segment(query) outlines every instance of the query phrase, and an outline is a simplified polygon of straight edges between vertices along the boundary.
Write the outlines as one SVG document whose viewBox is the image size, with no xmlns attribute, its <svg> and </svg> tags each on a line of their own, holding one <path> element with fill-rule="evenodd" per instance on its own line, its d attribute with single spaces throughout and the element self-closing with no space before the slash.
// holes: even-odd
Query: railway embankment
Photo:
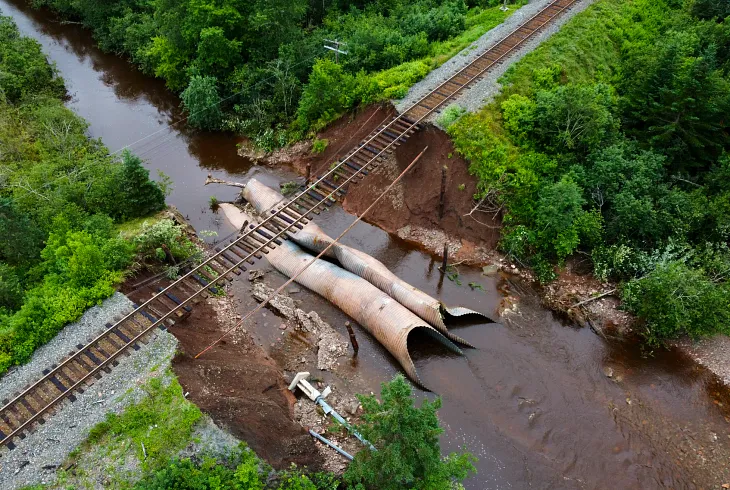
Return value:
<svg viewBox="0 0 730 490">
<path fill-rule="evenodd" d="M 152 378 L 163 376 L 167 371 L 177 346 L 177 340 L 167 332 L 160 332 L 142 348 L 121 359 L 118 365 L 82 393 L 76 392 L 74 402 L 66 401 L 43 424 L 39 425 L 24 438 L 16 441 L 15 450 L 4 448 L 0 468 L 0 489 L 9 490 L 29 485 L 54 482 L 57 471 L 64 468 L 64 464 L 69 454 L 87 438 L 90 430 L 105 419 L 109 413 L 119 414 L 132 404 L 144 397 L 143 385 Z M 53 339 L 35 352 L 30 362 L 15 369 L 3 376 L 0 385 L 0 397 L 7 399 L 28 385 L 36 381 L 42 371 L 59 362 L 78 344 L 85 344 L 104 330 L 105 324 L 126 313 L 131 309 L 131 302 L 123 295 L 118 293 L 101 304 L 87 311 L 78 322 L 69 324 Z"/>
</svg>

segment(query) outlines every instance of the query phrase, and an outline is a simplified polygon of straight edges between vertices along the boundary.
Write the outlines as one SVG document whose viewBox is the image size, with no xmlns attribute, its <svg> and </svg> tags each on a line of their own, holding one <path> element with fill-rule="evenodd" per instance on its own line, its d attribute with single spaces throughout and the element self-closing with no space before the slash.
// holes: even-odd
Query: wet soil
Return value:
<svg viewBox="0 0 730 490">
<path fill-rule="evenodd" d="M 237 322 L 233 297 L 226 295 L 220 297 L 211 296 L 195 305 L 189 317 L 168 328 L 179 341 L 179 354 L 173 359 L 172 368 L 189 399 L 210 415 L 216 424 L 247 443 L 261 457 L 276 468 L 285 469 L 293 463 L 316 470 L 321 469 L 323 461 L 316 450 L 312 439 L 294 419 L 294 398 L 279 366 L 251 337 L 245 330 L 240 330 L 224 340 L 208 355 L 195 360 L 195 355 L 216 340 Z M 158 286 L 163 288 L 169 281 L 163 281 L 134 290 L 130 287 L 152 275 L 144 272 L 128 280 L 122 291 L 138 304 L 152 296 Z"/>
</svg>

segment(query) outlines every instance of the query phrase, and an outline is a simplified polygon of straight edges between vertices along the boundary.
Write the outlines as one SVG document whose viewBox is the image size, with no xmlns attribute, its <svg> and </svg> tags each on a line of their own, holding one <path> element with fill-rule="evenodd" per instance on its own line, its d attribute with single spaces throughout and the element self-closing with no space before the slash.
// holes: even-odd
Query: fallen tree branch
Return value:
<svg viewBox="0 0 730 490">
<path fill-rule="evenodd" d="M 579 302 L 571 306 L 570 308 L 574 308 L 585 304 L 593 301 L 610 295 L 616 292 L 617 288 L 614 288 L 601 294 L 587 299 Z"/>
<path fill-rule="evenodd" d="M 205 182 L 205 185 L 212 184 L 220 184 L 225 185 L 242 188 L 246 188 L 246 184 L 236 182 L 228 181 L 212 177 L 209 173 Z"/>
</svg>

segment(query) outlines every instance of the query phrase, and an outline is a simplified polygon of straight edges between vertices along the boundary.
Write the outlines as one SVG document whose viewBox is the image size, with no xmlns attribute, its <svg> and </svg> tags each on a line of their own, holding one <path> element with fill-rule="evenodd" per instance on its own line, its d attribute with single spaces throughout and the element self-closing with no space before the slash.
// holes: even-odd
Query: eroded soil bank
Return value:
<svg viewBox="0 0 730 490">
<path fill-rule="evenodd" d="M 218 296 L 211 296 L 195 305 L 189 317 L 168 329 L 179 340 L 178 353 L 173 360 L 172 367 L 188 398 L 212 418 L 216 424 L 247 443 L 258 455 L 277 468 L 284 469 L 293 463 L 317 469 L 323 465 L 314 446 L 312 439 L 294 419 L 293 407 L 296 399 L 287 388 L 288 384 L 279 365 L 254 341 L 244 328 L 224 340 L 206 356 L 196 360 L 194 356 L 217 339 L 241 318 L 236 312 L 233 294 Z M 145 274 L 129 280 L 123 291 L 129 298 L 139 304 L 156 293 L 158 287 L 164 286 L 170 281 L 163 281 L 141 288 L 131 289 L 130 285 L 145 280 Z"/>
</svg>

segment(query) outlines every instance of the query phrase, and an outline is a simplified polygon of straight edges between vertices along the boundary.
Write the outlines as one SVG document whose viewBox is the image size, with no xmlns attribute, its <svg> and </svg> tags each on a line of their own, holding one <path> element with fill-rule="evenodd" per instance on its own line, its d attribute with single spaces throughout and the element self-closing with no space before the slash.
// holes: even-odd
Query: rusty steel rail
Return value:
<svg viewBox="0 0 730 490">
<path fill-rule="evenodd" d="M 344 196 L 350 183 L 356 183 L 381 163 L 384 157 L 421 127 L 423 121 L 463 90 L 469 87 L 487 71 L 517 49 L 552 20 L 574 4 L 578 0 L 556 0 L 548 5 L 442 84 L 385 125 L 375 130 L 342 159 L 333 164 L 329 170 L 306 186 L 292 199 L 270 210 L 270 214 L 259 223 L 245 226 L 239 235 L 181 276 L 113 324 L 107 325 L 107 330 L 85 345 L 81 345 L 58 365 L 44 371 L 40 379 L 9 400 L 3 401 L 0 410 L 0 445 L 13 449 L 15 438 L 22 438 L 37 423 L 43 423 L 63 401 L 75 399 L 74 392 L 81 392 L 117 363 L 117 359 L 148 339 L 155 328 L 165 328 L 190 314 L 190 306 L 211 291 L 215 293 L 220 282 L 246 270 L 245 263 L 251 264 L 280 244 L 293 228 L 300 229 L 317 214 Z M 446 89 L 449 84 L 456 88 Z"/>
</svg>

